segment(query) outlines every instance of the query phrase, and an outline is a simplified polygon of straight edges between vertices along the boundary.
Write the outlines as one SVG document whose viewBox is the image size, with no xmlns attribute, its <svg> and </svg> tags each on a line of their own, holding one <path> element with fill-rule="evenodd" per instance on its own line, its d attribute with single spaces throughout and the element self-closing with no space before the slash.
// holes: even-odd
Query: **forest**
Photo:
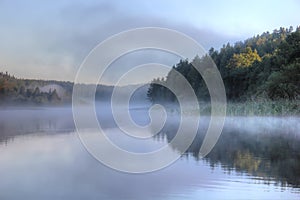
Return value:
<svg viewBox="0 0 300 200">
<path fill-rule="evenodd" d="M 224 83 L 228 103 L 228 112 L 234 114 L 299 114 L 300 84 L 300 25 L 294 31 L 292 26 L 288 28 L 275 29 L 272 33 L 266 32 L 243 41 L 237 42 L 232 45 L 228 43 L 219 50 L 212 48 L 208 51 L 208 54 L 202 57 L 197 56 L 192 60 L 181 60 L 175 65 L 172 68 L 166 77 L 157 78 L 152 81 L 149 88 L 147 96 L 153 102 L 177 102 L 175 95 L 168 89 L 162 85 L 174 84 L 177 88 L 176 81 L 178 72 L 184 76 L 190 84 L 200 102 L 209 102 L 209 93 L 204 81 L 199 73 L 192 65 L 199 62 L 202 67 L 213 62 L 219 70 Z"/>
<path fill-rule="evenodd" d="M 5 106 L 10 105 L 18 105 L 25 106 L 30 105 L 34 106 L 39 105 L 59 105 L 70 104 L 72 100 L 72 95 L 73 87 L 74 83 L 66 81 L 46 80 L 41 80 L 27 79 L 17 78 L 7 72 L 0 72 L 0 104 Z M 97 90 L 95 96 L 96 100 L 107 100 L 111 96 L 113 88 L 112 86 L 101 85 L 97 85 Z M 83 89 L 83 91 L 87 89 L 91 86 L 87 84 L 79 84 Z"/>
<path fill-rule="evenodd" d="M 211 48 L 205 56 L 201 57 L 197 56 L 192 60 L 183 59 L 174 65 L 166 77 L 159 77 L 153 80 L 150 84 L 147 94 L 148 99 L 153 103 L 172 102 L 177 102 L 175 95 L 168 89 L 162 85 L 172 85 L 176 87 L 181 87 L 178 83 L 177 78 L 178 72 L 184 76 L 193 89 L 205 113 L 210 111 L 210 96 L 205 83 L 201 76 L 192 64 L 200 63 L 200 66 L 215 64 L 220 72 L 225 88 L 227 101 L 229 102 L 227 106 L 227 113 L 234 115 L 291 115 L 299 115 L 300 87 L 300 25 L 294 31 L 292 26 L 288 28 L 275 29 L 272 33 L 266 32 L 243 41 L 237 42 L 232 45 L 228 43 L 218 50 Z M 72 82 L 49 80 L 34 80 L 17 78 L 11 75 L 7 72 L 0 72 L 0 105 L 15 104 L 27 105 L 28 104 L 40 105 L 49 104 L 66 104 L 71 102 L 73 86 Z M 96 99 L 109 99 L 113 90 L 113 86 L 98 85 L 96 95 Z M 83 84 L 82 87 L 90 87 Z"/>
<path fill-rule="evenodd" d="M 0 72 L 0 105 L 24 104 L 22 105 L 31 104 L 56 104 L 60 103 L 65 100 L 65 97 L 70 96 L 68 93 L 68 88 L 70 88 L 71 84 L 67 82 L 52 81 L 38 80 L 20 79 L 15 77 L 7 72 Z M 60 85 L 65 88 L 65 94 L 63 99 L 58 93 L 56 89 L 49 88 L 45 87 L 48 85 Z"/>
<path fill-rule="evenodd" d="M 66 105 L 71 104 L 72 100 L 72 95 L 74 83 L 67 81 L 45 80 L 26 79 L 18 78 L 12 75 L 7 72 L 0 72 L 0 106 L 39 106 L 50 105 L 54 106 L 61 105 Z M 96 87 L 95 100 L 100 101 L 109 101 L 112 95 L 113 89 L 114 91 L 114 86 L 99 84 Z M 95 85 L 87 84 L 80 84 L 76 87 L 80 87 L 83 97 L 89 94 L 91 89 Z M 147 87 L 134 94 L 137 100 L 145 101 L 146 99 Z M 130 85 L 126 86 L 118 86 L 121 90 L 122 95 L 127 93 L 128 89 L 129 89 L 135 85 Z"/>
</svg>

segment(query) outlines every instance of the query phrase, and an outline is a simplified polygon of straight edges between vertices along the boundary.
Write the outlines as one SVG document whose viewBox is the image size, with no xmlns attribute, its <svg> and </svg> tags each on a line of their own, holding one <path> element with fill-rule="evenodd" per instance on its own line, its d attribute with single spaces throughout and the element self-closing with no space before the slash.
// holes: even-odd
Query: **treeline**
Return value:
<svg viewBox="0 0 300 200">
<path fill-rule="evenodd" d="M 208 54 L 200 59 L 197 55 L 192 61 L 186 60 L 182 60 L 172 68 L 166 77 L 153 80 L 148 91 L 148 97 L 152 102 L 167 101 L 176 102 L 176 97 L 168 89 L 160 84 L 172 84 L 177 87 L 182 87 L 176 83 L 178 79 L 177 71 L 186 78 L 194 90 L 197 96 L 200 101 L 209 101 L 209 93 L 201 76 L 195 69 L 192 64 L 197 62 L 201 66 L 212 65 L 213 60 L 220 72 L 225 86 L 227 98 L 230 102 L 261 101 L 299 101 L 300 95 L 300 27 L 297 27 L 295 32 L 291 26 L 289 29 L 283 28 L 273 31 L 273 33 L 266 32 L 248 39 L 243 42 L 238 42 L 233 45 L 229 44 L 223 46 L 219 51 L 211 48 Z"/>
<path fill-rule="evenodd" d="M 17 78 L 7 72 L 0 72 L 0 105 L 57 105 L 70 104 L 72 100 L 72 95 L 74 83 L 70 82 L 50 80 L 41 80 L 23 79 Z M 100 84 L 96 86 L 95 100 L 104 101 L 109 101 L 112 95 L 115 86 L 101 85 Z M 79 84 L 78 86 L 80 87 L 82 92 L 83 102 L 84 104 L 84 97 L 90 95 L 91 87 L 93 88 L 95 86 L 88 84 Z M 147 99 L 143 95 L 147 91 L 141 90 L 137 99 L 142 100 Z M 130 86 L 122 86 L 121 90 L 125 95 L 128 89 L 134 86 L 128 85 Z"/>
<path fill-rule="evenodd" d="M 70 99 L 73 85 L 69 82 L 53 81 L 38 80 L 20 79 L 10 75 L 8 72 L 0 72 L 0 104 L 23 104 L 21 105 L 28 104 L 57 104 L 66 102 Z M 55 86 L 63 88 L 63 95 L 59 96 L 57 89 L 52 87 Z M 48 88 L 50 89 L 45 90 L 49 85 L 53 86 Z"/>
</svg>

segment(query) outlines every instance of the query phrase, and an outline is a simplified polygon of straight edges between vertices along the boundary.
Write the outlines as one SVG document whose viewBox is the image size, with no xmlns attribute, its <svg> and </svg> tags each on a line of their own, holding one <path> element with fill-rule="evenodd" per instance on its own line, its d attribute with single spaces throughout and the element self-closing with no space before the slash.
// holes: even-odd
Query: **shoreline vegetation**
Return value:
<svg viewBox="0 0 300 200">
<path fill-rule="evenodd" d="M 294 100 L 283 100 L 279 101 L 264 101 L 260 102 L 250 101 L 245 102 L 231 103 L 227 104 L 227 115 L 232 116 L 300 116 L 300 101 Z"/>
<path fill-rule="evenodd" d="M 177 97 L 168 89 L 170 85 L 185 90 L 185 86 L 181 83 L 179 73 L 186 79 L 194 91 L 200 106 L 200 113 L 210 114 L 210 104 L 201 102 L 210 102 L 210 97 L 208 89 L 202 77 L 195 68 L 200 68 L 208 76 L 214 77 L 210 68 L 217 66 L 224 84 L 227 100 L 227 115 L 277 115 L 281 116 L 294 115 L 299 115 L 300 111 L 300 26 L 298 26 L 294 32 L 292 25 L 289 29 L 285 28 L 275 29 L 272 33 L 266 32 L 236 43 L 232 45 L 228 43 L 219 50 L 212 48 L 208 51 L 208 54 L 201 57 L 195 56 L 193 60 L 180 60 L 169 72 L 166 77 L 158 77 L 151 82 L 147 95 L 151 102 L 161 104 L 173 103 L 178 105 Z M 188 113 L 198 113 L 195 109 L 189 109 Z"/>
<path fill-rule="evenodd" d="M 259 102 L 255 101 L 237 102 L 227 102 L 226 107 L 226 116 L 230 117 L 235 116 L 267 116 L 265 117 L 271 116 L 282 117 L 287 116 L 291 116 L 300 117 L 300 100 L 292 100 L 294 101 L 289 100 L 271 101 L 264 100 Z M 202 116 L 207 116 L 211 115 L 211 103 L 202 101 L 198 103 L 199 107 L 197 109 L 196 106 L 185 107 L 182 114 L 184 115 L 191 116 L 199 115 Z M 167 113 L 171 114 L 180 114 L 180 109 L 179 104 L 171 104 L 164 102 L 160 102 L 165 108 Z M 216 105 L 217 109 L 218 111 L 218 105 Z M 220 108 L 224 108 L 222 105 Z"/>
<path fill-rule="evenodd" d="M 258 102 L 254 101 L 238 102 L 230 102 L 226 104 L 226 116 L 300 116 L 300 101 L 280 100 L 282 101 L 262 101 Z M 211 104 L 206 102 L 199 102 L 199 110 L 192 108 L 185 110 L 183 114 L 190 115 L 211 115 Z M 173 113 L 179 113 L 179 108 L 171 108 L 167 110 Z"/>
<path fill-rule="evenodd" d="M 216 64 L 224 82 L 227 100 L 227 116 L 279 116 L 300 115 L 300 26 L 293 32 L 293 27 L 276 29 L 272 33 L 266 32 L 248 39 L 243 42 L 237 42 L 233 45 L 228 44 L 223 46 L 219 51 L 212 48 L 209 50 L 208 54 L 200 59 L 197 55 L 193 61 L 182 60 L 174 66 L 166 77 L 158 78 L 154 79 L 145 90 L 141 91 L 138 97 L 144 101 L 166 105 L 167 111 L 176 112 L 180 110 L 175 106 L 179 104 L 173 93 L 161 85 L 172 85 L 184 89 L 178 83 L 176 74 L 178 72 L 184 76 L 193 88 L 198 99 L 200 108 L 200 114 L 209 115 L 211 109 L 209 93 L 205 83 L 200 74 L 194 69 L 193 64 L 197 62 L 201 66 L 206 67 L 214 63 Z M 0 72 L 0 109 L 12 107 L 29 107 L 58 106 L 70 105 L 72 100 L 73 82 L 49 80 L 34 80 L 17 78 L 11 75 L 7 72 Z M 109 101 L 113 90 L 113 86 L 101 85 L 97 85 L 95 97 L 95 101 Z M 190 109 L 186 110 L 186 114 L 194 114 L 199 113 L 196 109 L 191 107 Z M 81 84 L 82 90 L 83 91 L 90 86 L 86 84 Z M 125 86 L 123 92 L 127 91 Z"/>
</svg>

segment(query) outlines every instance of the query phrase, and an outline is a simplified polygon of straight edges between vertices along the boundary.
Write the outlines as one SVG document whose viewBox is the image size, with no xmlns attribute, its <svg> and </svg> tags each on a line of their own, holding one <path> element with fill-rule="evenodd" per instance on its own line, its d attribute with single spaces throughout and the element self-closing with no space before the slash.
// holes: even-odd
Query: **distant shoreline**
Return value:
<svg viewBox="0 0 300 200">
<path fill-rule="evenodd" d="M 231 102 L 227 103 L 226 108 L 226 116 L 300 116 L 300 101 L 296 100 L 294 101 L 271 101 L 253 102 L 249 101 L 243 102 Z M 10 104 L 0 104 L 0 110 L 31 109 L 42 109 L 47 108 L 45 109 L 58 108 L 72 108 L 72 103 L 50 104 L 14 104 L 16 105 Z M 194 107 L 189 108 L 185 110 L 183 114 L 191 115 L 195 115 L 200 113 L 200 115 L 210 115 L 211 106 L 209 102 L 199 102 L 199 106 L 200 110 L 198 110 Z M 161 103 L 167 106 L 164 108 L 170 113 L 179 113 L 179 108 L 175 105 L 170 104 L 166 103 Z M 100 102 L 111 102 L 106 100 L 104 101 L 97 101 Z M 146 107 L 140 109 L 147 109 L 148 105 Z"/>
</svg>

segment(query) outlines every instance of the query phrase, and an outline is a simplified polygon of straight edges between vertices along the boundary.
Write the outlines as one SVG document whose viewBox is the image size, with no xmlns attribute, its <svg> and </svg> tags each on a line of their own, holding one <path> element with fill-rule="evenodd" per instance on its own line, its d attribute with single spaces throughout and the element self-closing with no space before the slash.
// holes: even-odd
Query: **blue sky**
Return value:
<svg viewBox="0 0 300 200">
<path fill-rule="evenodd" d="M 296 0 L 272 0 L 261 1 L 257 0 L 245 1 L 232 0 L 220 1 L 215 0 L 203 1 L 190 0 L 184 1 L 167 0 L 163 1 L 140 1 L 136 0 L 118 1 L 75 0 L 71 1 L 63 0 L 59 1 L 7 0 L 0 0 L 0 22 L 1 26 L 0 37 L 0 70 L 10 72 L 18 77 L 31 78 L 64 80 L 73 81 L 76 73 L 81 63 L 90 50 L 106 38 L 121 31 L 133 28 L 149 26 L 156 26 L 174 29 L 182 32 L 192 37 L 207 49 L 211 47 L 219 48 L 225 43 L 238 41 L 266 31 L 272 31 L 276 28 L 300 25 L 299 17 L 300 1 Z M 169 63 L 177 61 L 173 59 Z"/>
</svg>

